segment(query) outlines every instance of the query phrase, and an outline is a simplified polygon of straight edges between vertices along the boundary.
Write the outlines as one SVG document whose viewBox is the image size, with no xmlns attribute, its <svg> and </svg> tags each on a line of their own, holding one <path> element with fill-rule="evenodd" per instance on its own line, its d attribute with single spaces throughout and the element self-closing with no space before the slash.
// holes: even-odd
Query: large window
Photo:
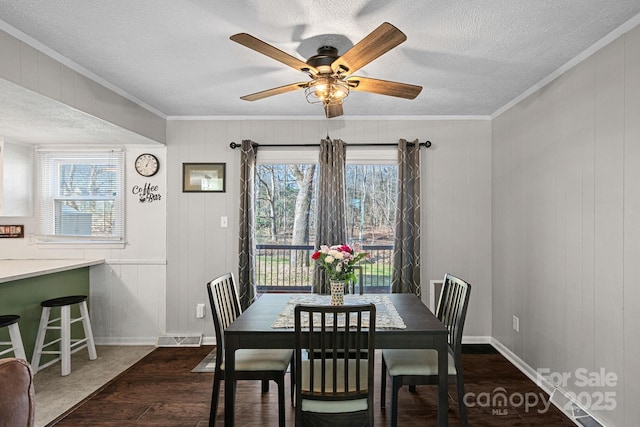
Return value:
<svg viewBox="0 0 640 427">
<path fill-rule="evenodd" d="M 310 258 L 315 242 L 316 214 L 316 189 L 317 177 L 315 160 L 318 152 L 305 155 L 278 154 L 261 152 L 258 159 L 255 199 L 256 260 L 256 282 L 260 290 L 306 291 L 311 288 L 313 267 Z M 373 263 L 363 266 L 363 282 L 368 292 L 388 292 L 391 278 L 391 265 L 397 189 L 396 150 L 364 151 L 347 153 L 345 176 L 347 229 L 348 243 L 359 242 L 372 256 Z"/>
<path fill-rule="evenodd" d="M 97 149 L 89 151 L 38 150 L 38 180 L 41 191 L 39 212 L 40 232 L 39 241 L 44 242 L 71 242 L 94 243 L 98 242 L 117 243 L 124 242 L 124 171 L 123 167 L 124 151 L 117 149 Z"/>
</svg>

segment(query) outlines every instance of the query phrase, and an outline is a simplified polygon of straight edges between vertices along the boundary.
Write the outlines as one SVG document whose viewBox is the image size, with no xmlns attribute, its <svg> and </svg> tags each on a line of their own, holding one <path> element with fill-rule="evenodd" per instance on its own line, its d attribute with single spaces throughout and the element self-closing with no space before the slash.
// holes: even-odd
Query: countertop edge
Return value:
<svg viewBox="0 0 640 427">
<path fill-rule="evenodd" d="M 61 259 L 56 260 L 52 259 L 34 259 L 30 260 L 0 260 L 0 283 L 2 283 L 29 278 L 86 267 L 88 267 L 105 263 L 105 259 L 85 259 L 81 260 Z"/>
</svg>

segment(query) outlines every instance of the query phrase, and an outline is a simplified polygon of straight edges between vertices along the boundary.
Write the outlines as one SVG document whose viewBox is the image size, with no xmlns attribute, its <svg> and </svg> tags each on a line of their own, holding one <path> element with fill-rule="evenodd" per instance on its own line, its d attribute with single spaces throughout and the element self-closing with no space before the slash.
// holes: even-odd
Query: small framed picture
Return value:
<svg viewBox="0 0 640 427">
<path fill-rule="evenodd" d="M 226 180 L 225 176 L 226 172 L 226 163 L 183 163 L 183 192 L 226 192 Z"/>
</svg>

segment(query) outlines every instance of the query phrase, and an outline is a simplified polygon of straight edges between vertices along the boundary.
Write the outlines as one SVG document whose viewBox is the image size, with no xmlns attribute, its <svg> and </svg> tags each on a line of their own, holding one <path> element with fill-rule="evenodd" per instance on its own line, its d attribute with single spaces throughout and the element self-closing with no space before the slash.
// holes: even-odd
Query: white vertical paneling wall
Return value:
<svg viewBox="0 0 640 427">
<path fill-rule="evenodd" d="M 401 138 L 433 141 L 432 149 L 422 149 L 423 206 L 422 241 L 424 258 L 422 276 L 424 283 L 443 277 L 445 272 L 459 275 L 472 283 L 473 288 L 466 332 L 467 337 L 489 337 L 491 332 L 491 124 L 489 120 L 345 120 L 317 120 L 169 120 L 167 124 L 168 192 L 167 221 L 167 330 L 172 334 L 202 333 L 209 339 L 214 336 L 210 314 L 199 320 L 195 316 L 197 303 L 205 303 L 209 312 L 205 286 L 207 281 L 228 271 L 238 274 L 239 150 L 229 149 L 229 143 L 248 139 L 264 144 L 317 143 L 329 133 L 332 138 L 341 138 L 349 144 L 397 142 Z M 186 162 L 222 162 L 227 164 L 227 187 L 225 193 L 182 193 L 182 164 Z M 227 216 L 229 225 L 226 229 L 220 226 L 220 216 Z"/>
<path fill-rule="evenodd" d="M 168 195 L 166 179 L 169 169 L 166 157 L 166 148 L 162 146 L 129 145 L 126 149 L 126 244 L 124 248 L 104 249 L 83 248 L 75 253 L 78 258 L 104 258 L 106 264 L 91 268 L 91 311 L 93 332 L 98 344 L 154 344 L 158 336 L 166 332 L 166 237 L 167 233 L 166 210 Z M 136 173 L 133 166 L 137 156 L 145 151 L 158 157 L 160 164 L 159 172 L 151 177 L 142 177 Z M 68 251 L 58 249 L 48 250 L 36 248 L 39 258 L 71 258 Z M 140 202 L 140 194 L 133 190 L 146 185 L 151 188 L 153 193 L 161 197 L 157 200 Z"/>
<path fill-rule="evenodd" d="M 640 280 L 640 194 L 637 190 L 640 177 L 640 29 L 636 27 L 529 97 L 493 120 L 492 171 L 493 277 L 492 336 L 531 367 L 571 375 L 561 386 L 566 391 L 577 394 L 580 402 L 597 418 L 612 427 L 636 424 L 637 409 L 633 399 L 640 391 L 640 348 L 636 327 L 640 320 L 638 284 Z M 602 369 L 611 376 L 607 387 L 582 384 L 580 375 L 585 372 L 602 380 Z M 512 330 L 513 315 L 520 317 L 520 333 Z M 602 392 L 614 393 L 605 402 Z"/>
<path fill-rule="evenodd" d="M 166 331 L 166 237 L 167 233 L 166 210 L 168 196 L 166 178 L 169 168 L 166 159 L 166 148 L 161 145 L 131 145 L 126 146 L 125 163 L 126 244 L 121 248 L 102 248 L 98 245 L 35 245 L 27 235 L 37 233 L 37 217 L 20 217 L 18 224 L 24 224 L 27 237 L 23 239 L 5 239 L 0 248 L 0 259 L 105 259 L 105 265 L 90 267 L 90 305 L 93 333 L 98 344 L 154 344 L 158 336 Z M 136 157 L 143 152 L 154 153 L 160 160 L 160 171 L 152 177 L 144 178 L 136 173 L 133 166 Z M 154 194 L 159 195 L 160 200 L 140 202 L 140 197 L 133 192 L 134 187 L 144 187 L 146 183 L 155 188 Z"/>
</svg>

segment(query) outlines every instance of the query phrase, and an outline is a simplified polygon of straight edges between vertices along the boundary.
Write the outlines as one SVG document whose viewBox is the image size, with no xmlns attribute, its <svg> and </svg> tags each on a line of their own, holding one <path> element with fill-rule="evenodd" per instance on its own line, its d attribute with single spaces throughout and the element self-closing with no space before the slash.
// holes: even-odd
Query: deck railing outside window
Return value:
<svg viewBox="0 0 640 427">
<path fill-rule="evenodd" d="M 313 279 L 314 263 L 311 256 L 315 249 L 313 246 L 303 245 L 256 244 L 256 281 L 259 292 L 310 292 Z M 370 254 L 369 262 L 362 263 L 362 281 L 364 292 L 369 293 L 389 293 L 392 273 L 392 253 L 393 247 L 389 245 L 372 245 L 361 248 Z"/>
</svg>

